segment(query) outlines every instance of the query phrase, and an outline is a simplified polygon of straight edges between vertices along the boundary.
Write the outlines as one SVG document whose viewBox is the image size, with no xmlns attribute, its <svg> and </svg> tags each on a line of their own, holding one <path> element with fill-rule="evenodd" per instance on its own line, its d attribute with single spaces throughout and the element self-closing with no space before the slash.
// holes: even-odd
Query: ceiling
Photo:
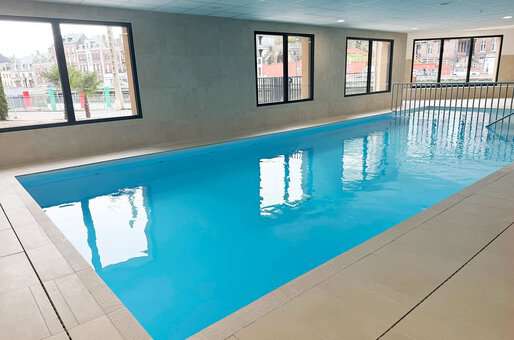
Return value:
<svg viewBox="0 0 514 340">
<path fill-rule="evenodd" d="M 69 3 L 148 10 L 196 15 L 203 15 L 244 19 L 299 23 L 319 25 L 408 32 L 413 31 L 474 29 L 499 26 L 514 25 L 514 19 L 504 19 L 505 16 L 514 16 L 514 0 L 325 0 L 217 0 L 213 1 L 205 0 L 43 0 L 47 2 Z"/>
</svg>

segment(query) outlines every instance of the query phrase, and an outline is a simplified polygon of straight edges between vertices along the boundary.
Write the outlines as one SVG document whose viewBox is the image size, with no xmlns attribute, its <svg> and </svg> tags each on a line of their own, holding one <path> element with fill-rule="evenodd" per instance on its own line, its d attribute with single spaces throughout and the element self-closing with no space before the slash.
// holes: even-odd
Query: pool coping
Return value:
<svg viewBox="0 0 514 340">
<path fill-rule="evenodd" d="M 185 143 L 181 145 L 160 145 L 101 155 L 70 160 L 63 160 L 34 165 L 24 165 L 19 167 L 0 170 L 0 184 L 4 189 L 0 194 L 0 203 L 27 256 L 31 262 L 67 332 L 57 332 L 54 336 L 67 335 L 63 338 L 79 338 L 84 334 L 115 339 L 150 339 L 149 335 L 123 304 L 89 265 L 15 178 L 15 176 L 101 162 L 223 142 L 316 126 L 382 114 L 390 111 L 383 111 L 374 113 L 343 117 L 286 129 L 246 135 L 239 138 L 218 141 L 214 143 Z M 236 333 L 342 271 L 357 264 L 368 256 L 391 244 L 396 240 L 500 178 L 514 171 L 513 163 L 480 180 L 456 194 L 420 213 L 298 277 L 190 337 L 195 340 L 235 338 Z M 88 311 L 78 318 L 75 311 L 84 309 Z M 50 259 L 53 265 L 47 266 Z M 72 292 L 65 292 L 71 287 Z M 26 233 L 29 229 L 33 234 Z"/>
</svg>

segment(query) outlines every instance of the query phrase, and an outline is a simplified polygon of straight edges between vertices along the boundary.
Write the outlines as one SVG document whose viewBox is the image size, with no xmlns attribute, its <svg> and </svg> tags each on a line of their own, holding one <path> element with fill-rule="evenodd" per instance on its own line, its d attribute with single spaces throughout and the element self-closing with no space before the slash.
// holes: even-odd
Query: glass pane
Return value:
<svg viewBox="0 0 514 340">
<path fill-rule="evenodd" d="M 441 40 L 424 40 L 422 41 L 416 41 L 414 47 L 414 56 L 412 74 L 412 82 L 437 82 L 439 65 L 440 50 Z"/>
<path fill-rule="evenodd" d="M 469 61 L 470 48 L 472 39 L 466 38 L 464 39 L 448 39 L 444 40 L 444 44 L 441 74 L 441 82 L 465 82 L 467 78 L 467 73 Z"/>
<path fill-rule="evenodd" d="M 349 39 L 347 40 L 346 85 L 346 92 L 345 90 L 346 95 L 365 93 L 367 92 L 368 56 L 369 46 L 369 40 L 359 40 Z"/>
<path fill-rule="evenodd" d="M 290 101 L 306 99 L 311 98 L 311 78 L 310 80 L 311 72 L 311 56 L 312 42 L 310 37 L 288 36 L 288 95 Z"/>
<path fill-rule="evenodd" d="M 373 92 L 387 91 L 389 88 L 390 60 L 391 52 L 391 42 L 387 41 L 373 41 L 372 54 L 371 77 L 371 87 L 370 91 Z"/>
<path fill-rule="evenodd" d="M 284 74 L 283 69 L 283 44 L 284 44 L 282 36 L 274 35 L 262 35 L 260 34 L 256 36 L 256 47 L 257 77 L 258 103 L 261 104 L 275 103 L 284 101 L 284 93 L 283 78 Z"/>
<path fill-rule="evenodd" d="M 476 38 L 474 42 L 474 48 L 470 76 L 470 81 L 495 81 L 499 62 L 499 53 L 501 42 L 501 37 L 488 37 L 486 38 Z"/>
<path fill-rule="evenodd" d="M 60 24 L 73 99 L 73 103 L 77 120 L 97 119 L 137 115 L 136 99 L 132 76 L 132 61 L 130 55 L 129 41 L 128 33 L 125 27 L 94 25 Z"/>
<path fill-rule="evenodd" d="M 20 21 L 10 21 L 0 20 L 0 37 L 0 129 L 14 127 L 65 122 L 66 119 L 53 39 L 53 34 L 51 24 Z"/>
</svg>

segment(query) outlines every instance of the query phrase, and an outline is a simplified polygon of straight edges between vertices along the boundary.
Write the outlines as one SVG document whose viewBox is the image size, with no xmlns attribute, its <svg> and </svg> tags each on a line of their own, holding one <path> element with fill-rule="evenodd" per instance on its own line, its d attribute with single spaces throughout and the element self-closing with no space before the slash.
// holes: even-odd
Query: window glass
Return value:
<svg viewBox="0 0 514 340">
<path fill-rule="evenodd" d="M 73 101 L 76 120 L 100 119 L 136 115 L 137 111 L 135 89 L 132 77 L 132 68 L 128 33 L 126 27 L 114 26 L 73 24 L 60 24 Z"/>
<path fill-rule="evenodd" d="M 258 100 L 258 104 L 264 104 L 275 103 L 284 101 L 284 91 L 283 86 L 284 70 L 283 59 L 284 43 L 282 35 L 276 35 L 258 34 L 256 37 L 256 44 L 257 78 Z"/>
<path fill-rule="evenodd" d="M 389 88 L 389 84 L 391 43 L 390 41 L 372 41 L 372 52 L 371 75 L 371 87 L 370 91 L 373 92 L 387 91 Z"/>
<path fill-rule="evenodd" d="M 467 74 L 471 43 L 471 39 L 466 38 L 464 39 L 445 39 L 443 45 L 443 53 L 440 82 L 465 82 L 467 78 Z"/>
<path fill-rule="evenodd" d="M 312 40 L 310 37 L 296 36 L 288 36 L 288 92 L 289 100 L 291 101 L 307 99 L 311 97 L 311 59 Z"/>
<path fill-rule="evenodd" d="M 440 56 L 441 40 L 422 40 L 420 41 L 415 41 L 414 48 L 414 56 L 412 74 L 412 82 L 437 82 L 438 78 L 439 60 Z"/>
<path fill-rule="evenodd" d="M 500 60 L 500 48 L 502 41 L 502 36 L 495 36 L 491 37 L 444 38 L 433 40 L 423 40 L 415 41 L 414 47 L 414 57 L 412 75 L 412 82 L 456 82 L 477 81 L 495 81 Z M 438 74 L 440 54 L 439 53 L 441 44 L 443 49 L 442 59 L 440 68 L 442 73 Z"/>
<path fill-rule="evenodd" d="M 392 41 L 388 40 L 358 39 L 348 38 L 347 43 L 345 95 L 353 95 L 389 91 L 390 87 L 392 45 Z"/>
<path fill-rule="evenodd" d="M 495 81 L 499 62 L 499 47 L 501 43 L 501 37 L 485 37 L 483 38 L 475 38 L 474 47 L 470 75 L 470 81 Z"/>
<path fill-rule="evenodd" d="M 0 129 L 34 125 L 48 124 L 65 122 L 66 118 L 55 52 L 52 27 L 50 23 L 41 23 L 37 22 L 0 20 L 0 44 Z"/>
<path fill-rule="evenodd" d="M 347 42 L 346 69 L 346 84 L 345 86 L 347 95 L 367 93 L 368 63 L 369 40 L 364 40 L 348 39 Z"/>
</svg>

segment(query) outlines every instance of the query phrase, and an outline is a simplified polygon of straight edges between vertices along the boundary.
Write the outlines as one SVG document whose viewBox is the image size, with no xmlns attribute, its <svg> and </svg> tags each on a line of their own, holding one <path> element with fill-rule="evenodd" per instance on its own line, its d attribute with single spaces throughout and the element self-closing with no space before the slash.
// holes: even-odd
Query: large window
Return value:
<svg viewBox="0 0 514 340">
<path fill-rule="evenodd" d="M 413 53 L 413 59 L 411 79 L 412 82 L 456 82 L 481 81 L 488 82 L 496 81 L 500 59 L 500 52 L 503 36 L 488 36 L 486 37 L 470 37 L 448 38 L 421 40 L 414 40 Z"/>
<path fill-rule="evenodd" d="M 0 131 L 6 131 L 49 126 L 56 126 L 108 120 L 124 119 L 141 117 L 137 80 L 135 69 L 130 23 L 99 23 L 62 20 L 0 17 L 0 32 L 12 32 L 0 35 Z"/>
<path fill-rule="evenodd" d="M 278 33 L 255 32 L 256 69 L 257 89 L 257 106 L 309 100 L 313 100 L 313 71 L 314 39 L 313 35 Z"/>
<path fill-rule="evenodd" d="M 439 62 L 441 47 L 441 40 L 420 40 L 416 42 L 414 50 L 412 76 L 412 82 L 437 82 L 438 78 Z"/>
<path fill-rule="evenodd" d="M 390 88 L 392 66 L 393 40 L 368 39 L 348 38 L 346 49 L 346 69 L 345 96 L 375 93 L 388 92 Z"/>
</svg>

